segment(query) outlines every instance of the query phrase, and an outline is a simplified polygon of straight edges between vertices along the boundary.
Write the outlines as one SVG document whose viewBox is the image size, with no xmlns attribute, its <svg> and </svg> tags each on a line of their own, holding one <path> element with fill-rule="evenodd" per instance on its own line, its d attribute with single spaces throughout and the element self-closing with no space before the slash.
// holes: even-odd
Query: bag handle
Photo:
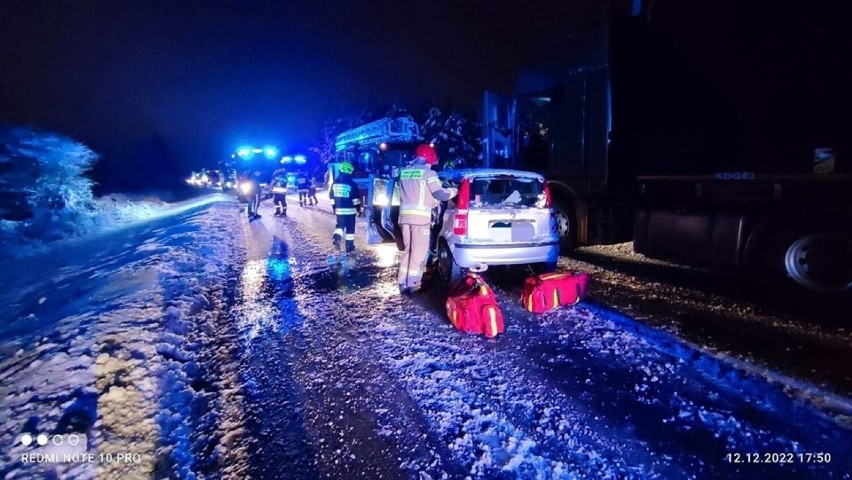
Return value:
<svg viewBox="0 0 852 480">
<path fill-rule="evenodd" d="M 475 274 L 468 273 L 461 282 L 454 284 L 454 288 L 451 289 L 451 294 L 455 295 L 471 293 L 472 292 L 479 288 L 482 284 L 481 278 Z M 468 281 L 473 279 L 473 282 Z"/>
</svg>

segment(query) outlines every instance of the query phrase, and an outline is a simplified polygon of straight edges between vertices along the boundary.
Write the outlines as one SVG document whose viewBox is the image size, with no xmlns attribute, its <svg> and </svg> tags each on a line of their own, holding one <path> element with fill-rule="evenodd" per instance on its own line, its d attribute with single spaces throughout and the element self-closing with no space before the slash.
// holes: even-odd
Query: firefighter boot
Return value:
<svg viewBox="0 0 852 480">
<path fill-rule="evenodd" d="M 333 237 L 333 244 L 336 251 L 339 252 L 341 251 L 341 243 L 343 239 L 343 233 L 342 229 L 337 228 L 334 232 Z"/>
</svg>

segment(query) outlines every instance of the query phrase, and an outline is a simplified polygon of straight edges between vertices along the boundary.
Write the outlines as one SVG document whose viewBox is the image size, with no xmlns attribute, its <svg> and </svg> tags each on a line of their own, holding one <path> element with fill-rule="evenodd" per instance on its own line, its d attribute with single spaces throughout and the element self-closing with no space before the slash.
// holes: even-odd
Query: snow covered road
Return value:
<svg viewBox="0 0 852 480">
<path fill-rule="evenodd" d="M 291 199 L 290 218 L 276 219 L 267 208 L 262 219 L 248 223 L 233 202 L 200 207 L 26 262 L 3 266 L 0 299 L 7 307 L 0 324 L 0 367 L 3 457 L 0 471 L 7 478 L 152 478 L 774 478 L 850 478 L 850 401 L 778 375 L 757 372 L 750 365 L 713 355 L 593 302 L 537 317 L 524 311 L 517 300 L 521 286 L 505 279 L 519 272 L 498 272 L 497 292 L 507 320 L 507 332 L 493 340 L 457 333 L 444 318 L 442 292 L 435 290 L 414 298 L 396 295 L 396 249 L 362 245 L 363 223 L 357 225 L 359 256 L 351 265 L 328 264 L 333 216 L 314 209 L 300 209 Z M 86 433 L 90 454 L 139 454 L 138 461 L 120 462 L 104 457 L 92 462 L 30 461 L 24 456 L 60 446 L 23 445 L 22 435 Z"/>
</svg>

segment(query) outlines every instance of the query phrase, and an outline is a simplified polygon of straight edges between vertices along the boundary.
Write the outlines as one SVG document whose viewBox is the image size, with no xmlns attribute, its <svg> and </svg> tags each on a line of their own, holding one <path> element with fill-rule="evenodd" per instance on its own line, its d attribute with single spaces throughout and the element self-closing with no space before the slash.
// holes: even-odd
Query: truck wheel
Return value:
<svg viewBox="0 0 852 480">
<path fill-rule="evenodd" d="M 439 245 L 437 259 L 437 267 L 438 277 L 442 283 L 448 286 L 455 282 L 463 277 L 463 269 L 456 263 L 450 250 L 446 242 L 442 240 Z"/>
<path fill-rule="evenodd" d="M 559 236 L 560 246 L 560 253 L 567 254 L 571 252 L 576 248 L 576 216 L 573 207 L 570 203 L 555 202 L 553 207 L 556 224 L 556 230 Z"/>
<path fill-rule="evenodd" d="M 812 291 L 826 293 L 838 293 L 852 290 L 852 240 L 847 236 L 829 233 L 802 233 L 784 235 L 769 252 L 771 265 L 775 271 L 781 270 L 787 277 L 800 286 Z"/>
</svg>

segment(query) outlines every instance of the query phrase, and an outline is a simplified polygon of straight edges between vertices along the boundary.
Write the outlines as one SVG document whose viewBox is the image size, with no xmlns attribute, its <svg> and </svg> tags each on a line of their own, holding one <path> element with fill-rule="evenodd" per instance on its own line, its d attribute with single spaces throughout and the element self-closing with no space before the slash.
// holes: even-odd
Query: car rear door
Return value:
<svg viewBox="0 0 852 480">
<path fill-rule="evenodd" d="M 551 210 L 546 204 L 546 197 L 543 178 L 535 174 L 525 175 L 490 175 L 470 176 L 470 196 L 468 218 L 467 240 L 471 243 L 495 244 L 508 245 L 512 244 L 520 246 L 545 242 L 552 240 Z"/>
</svg>

